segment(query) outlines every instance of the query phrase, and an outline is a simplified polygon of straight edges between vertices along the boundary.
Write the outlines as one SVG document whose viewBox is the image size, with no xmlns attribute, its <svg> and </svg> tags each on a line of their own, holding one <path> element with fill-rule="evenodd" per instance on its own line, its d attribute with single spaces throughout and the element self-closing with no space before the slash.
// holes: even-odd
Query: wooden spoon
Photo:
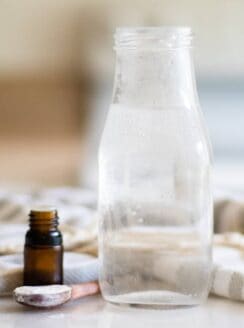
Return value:
<svg viewBox="0 0 244 328">
<path fill-rule="evenodd" d="M 100 290 L 97 282 L 90 282 L 70 286 L 66 285 L 57 285 L 35 286 L 25 286 L 17 287 L 13 292 L 14 299 L 19 303 L 25 305 L 42 308 L 48 308 L 57 306 L 65 303 L 71 300 L 82 298 L 82 297 L 99 293 Z"/>
</svg>

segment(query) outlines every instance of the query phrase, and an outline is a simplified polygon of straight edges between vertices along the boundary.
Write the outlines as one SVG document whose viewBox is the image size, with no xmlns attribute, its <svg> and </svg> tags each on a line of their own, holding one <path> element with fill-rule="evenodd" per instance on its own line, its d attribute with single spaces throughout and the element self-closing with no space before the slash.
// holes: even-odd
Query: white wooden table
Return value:
<svg viewBox="0 0 244 328">
<path fill-rule="evenodd" d="M 22 306 L 15 303 L 12 298 L 8 297 L 0 299 L 0 328 L 7 328 L 74 328 L 157 328 L 224 328 L 235 327 L 240 328 L 244 327 L 244 304 L 230 301 L 219 298 L 210 297 L 205 305 L 197 307 L 168 310 L 146 310 L 146 309 L 115 306 L 105 303 L 99 295 L 68 303 L 60 308 L 49 310 L 38 310 Z"/>
</svg>

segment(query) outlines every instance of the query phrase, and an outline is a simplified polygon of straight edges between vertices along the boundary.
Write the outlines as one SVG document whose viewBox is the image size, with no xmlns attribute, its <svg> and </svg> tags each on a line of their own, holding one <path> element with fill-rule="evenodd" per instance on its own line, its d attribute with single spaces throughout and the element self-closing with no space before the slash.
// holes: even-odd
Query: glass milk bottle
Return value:
<svg viewBox="0 0 244 328">
<path fill-rule="evenodd" d="M 99 153 L 99 235 L 100 281 L 103 296 L 108 302 L 157 306 L 182 306 L 199 304 L 207 298 L 211 271 L 212 208 L 210 147 L 201 112 L 197 95 L 191 50 L 192 36 L 190 28 L 176 28 L 155 27 L 150 28 L 118 28 L 115 37 L 115 48 L 117 56 L 113 96 L 101 141 Z"/>
</svg>

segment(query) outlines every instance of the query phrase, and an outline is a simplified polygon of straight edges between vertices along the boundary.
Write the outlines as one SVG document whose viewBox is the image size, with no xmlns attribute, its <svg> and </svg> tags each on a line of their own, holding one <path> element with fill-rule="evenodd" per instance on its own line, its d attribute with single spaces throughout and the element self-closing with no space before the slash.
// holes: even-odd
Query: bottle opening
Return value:
<svg viewBox="0 0 244 328">
<path fill-rule="evenodd" d="M 186 47 L 190 47 L 192 42 L 193 36 L 192 31 L 190 27 L 175 27 L 141 27 L 131 28 L 129 27 L 117 28 L 114 36 L 115 40 L 115 50 L 123 49 L 132 50 L 142 49 L 143 50 L 149 50 L 172 49 Z"/>
<path fill-rule="evenodd" d="M 57 210 L 54 206 L 44 205 L 40 205 L 38 206 L 32 207 L 31 211 L 30 212 L 30 218 L 31 222 L 39 221 L 42 220 L 48 220 L 57 219 L 58 213 L 57 214 Z"/>
</svg>

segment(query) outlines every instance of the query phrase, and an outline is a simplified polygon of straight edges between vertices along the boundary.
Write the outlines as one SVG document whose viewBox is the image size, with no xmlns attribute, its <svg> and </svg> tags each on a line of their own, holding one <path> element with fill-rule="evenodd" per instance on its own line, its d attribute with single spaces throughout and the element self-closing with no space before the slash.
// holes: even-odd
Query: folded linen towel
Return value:
<svg viewBox="0 0 244 328">
<path fill-rule="evenodd" d="M 76 250 L 83 251 L 83 247 L 87 252 L 95 255 L 97 251 L 96 247 L 97 225 L 96 213 L 95 209 L 96 205 L 96 198 L 93 192 L 74 188 L 57 188 L 26 193 L 22 193 L 3 191 L 0 190 L 0 254 L 9 254 L 23 251 L 24 237 L 28 227 L 28 215 L 31 207 L 37 204 L 49 204 L 57 207 L 60 219 L 60 230 L 62 231 L 65 250 Z"/>
<path fill-rule="evenodd" d="M 211 292 L 216 295 L 226 297 L 230 299 L 240 301 L 244 301 L 244 262 L 243 253 L 236 249 L 232 249 L 228 247 L 223 246 L 221 247 L 214 247 L 214 265 L 212 281 Z"/>
<path fill-rule="evenodd" d="M 213 272 L 211 286 L 211 293 L 220 296 L 226 297 L 233 300 L 244 301 L 244 263 L 241 252 L 239 250 L 224 246 L 215 246 L 213 254 L 214 267 Z M 67 284 L 72 284 L 84 282 L 94 281 L 98 279 L 98 259 L 92 256 L 69 252 L 66 252 L 64 258 L 64 282 Z M 23 256 L 20 254 L 13 254 L 0 257 L 0 296 L 5 295 L 12 294 L 13 289 L 22 284 L 23 264 Z M 175 272 L 179 271 L 179 265 L 174 268 Z"/>
<path fill-rule="evenodd" d="M 244 191 L 238 190 L 228 190 L 216 189 L 214 197 L 214 231 L 217 233 L 221 233 L 234 231 L 244 233 Z"/>
<path fill-rule="evenodd" d="M 60 226 L 63 233 L 65 249 L 81 253 L 97 254 L 97 244 L 96 239 L 97 235 L 96 198 L 92 192 L 71 188 L 60 188 L 54 189 L 22 194 L 12 192 L 0 191 L 0 254 L 14 254 L 12 255 L 0 256 L 0 294 L 8 293 L 15 287 L 22 283 L 22 254 L 16 254 L 23 251 L 24 236 L 27 227 L 28 213 L 31 206 L 36 203 L 51 204 L 57 207 L 59 211 L 60 221 Z M 223 245 L 214 249 L 214 271 L 211 292 L 217 295 L 227 297 L 231 299 L 244 301 L 244 268 L 243 270 L 244 263 L 243 254 L 244 236 L 240 234 L 232 234 L 224 236 L 220 235 L 215 237 L 216 245 Z M 231 211 L 225 211 L 222 205 L 226 204 L 227 194 L 222 194 L 216 198 L 215 209 L 217 209 L 215 221 L 216 231 L 237 230 L 243 225 L 244 217 L 242 210 L 244 205 L 240 198 L 228 201 L 235 210 Z M 86 273 L 86 265 L 81 271 L 82 263 L 81 259 L 77 260 L 77 272 L 83 273 L 90 275 L 89 266 Z M 85 281 L 79 274 L 74 275 L 75 279 L 69 280 L 66 273 L 66 282 L 73 283 Z M 96 265 L 94 265 L 93 276 L 86 281 L 93 280 L 97 277 Z M 228 226 L 230 219 L 233 225 Z M 65 273 L 67 270 L 67 264 L 65 264 Z M 239 215 L 235 214 L 236 208 Z M 236 248 L 231 250 L 229 247 Z M 12 260 L 13 265 L 10 264 Z"/>
<path fill-rule="evenodd" d="M 94 281 L 98 280 L 98 259 L 92 256 L 71 252 L 65 252 L 64 257 L 64 284 L 74 284 L 86 282 Z M 0 256 L 0 296 L 5 295 L 10 295 L 15 288 L 23 284 L 23 258 L 22 254 L 13 254 L 11 255 Z"/>
</svg>

